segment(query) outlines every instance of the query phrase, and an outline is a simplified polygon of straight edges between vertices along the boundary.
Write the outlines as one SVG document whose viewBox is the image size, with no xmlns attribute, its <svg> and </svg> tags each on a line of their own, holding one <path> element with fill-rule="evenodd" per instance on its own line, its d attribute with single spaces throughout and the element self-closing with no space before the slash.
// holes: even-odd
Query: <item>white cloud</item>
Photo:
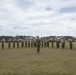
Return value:
<svg viewBox="0 0 76 75">
<path fill-rule="evenodd" d="M 2 0 L 4 1 L 0 1 L 1 5 L 0 6 L 0 35 L 18 35 L 16 34 L 25 35 L 38 35 L 42 36 L 49 35 L 71 35 L 75 36 L 76 35 L 75 30 L 76 32 L 76 12 L 72 12 L 68 13 L 64 10 L 65 12 L 61 13 L 60 10 L 67 7 L 72 7 L 76 5 L 76 1 L 74 0 L 66 0 L 68 1 L 62 0 L 18 0 L 20 1 L 16 0 Z M 25 1 L 26 3 L 30 3 L 26 5 L 28 5 L 28 6 L 20 4 L 19 1 L 22 3 Z"/>
</svg>

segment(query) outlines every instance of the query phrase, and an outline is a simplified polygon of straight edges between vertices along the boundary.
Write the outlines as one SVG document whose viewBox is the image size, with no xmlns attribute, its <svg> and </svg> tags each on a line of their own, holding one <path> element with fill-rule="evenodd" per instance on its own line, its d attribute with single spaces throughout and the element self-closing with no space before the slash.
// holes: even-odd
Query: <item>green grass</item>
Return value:
<svg viewBox="0 0 76 75">
<path fill-rule="evenodd" d="M 15 49 L 8 49 L 0 50 L 0 75 L 76 75 L 76 50 L 69 50 L 69 48 L 63 49 L 59 48 L 61 49 L 44 48 L 41 48 L 40 54 L 37 54 L 36 49 L 37 48 L 21 48 L 17 49 L 17 48 Z"/>
</svg>

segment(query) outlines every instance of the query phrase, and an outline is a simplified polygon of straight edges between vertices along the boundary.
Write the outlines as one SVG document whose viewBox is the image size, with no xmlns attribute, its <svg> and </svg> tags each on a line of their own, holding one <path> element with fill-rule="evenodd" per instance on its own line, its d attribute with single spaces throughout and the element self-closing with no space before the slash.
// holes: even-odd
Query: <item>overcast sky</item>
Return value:
<svg viewBox="0 0 76 75">
<path fill-rule="evenodd" d="M 61 35 L 65 35 L 76 36 L 76 0 L 0 0 L 0 35 L 28 35 L 37 36 L 35 35 L 44 36 L 57 35 L 57 36 Z"/>
</svg>

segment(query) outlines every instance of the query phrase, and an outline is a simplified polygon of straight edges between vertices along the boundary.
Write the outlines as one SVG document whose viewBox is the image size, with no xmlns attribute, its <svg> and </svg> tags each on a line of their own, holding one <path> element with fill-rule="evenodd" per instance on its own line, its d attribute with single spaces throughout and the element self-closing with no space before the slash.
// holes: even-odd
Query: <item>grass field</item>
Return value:
<svg viewBox="0 0 76 75">
<path fill-rule="evenodd" d="M 21 48 L 17 49 L 18 48 L 14 49 L 8 49 L 0 50 L 0 75 L 76 75 L 76 51 L 75 49 L 73 50 L 68 49 L 70 48 L 66 49 L 68 48 L 64 49 L 60 49 L 62 48 L 58 49 L 54 48 L 55 49 L 49 48 L 41 48 L 40 54 L 37 54 L 36 49 L 37 48 Z"/>
</svg>

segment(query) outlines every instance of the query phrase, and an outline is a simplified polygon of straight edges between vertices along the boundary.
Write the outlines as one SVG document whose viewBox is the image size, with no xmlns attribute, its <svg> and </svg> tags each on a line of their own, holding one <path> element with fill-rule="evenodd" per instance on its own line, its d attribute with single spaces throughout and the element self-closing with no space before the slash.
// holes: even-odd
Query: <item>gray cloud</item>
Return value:
<svg viewBox="0 0 76 75">
<path fill-rule="evenodd" d="M 60 13 L 67 13 L 76 12 L 76 6 L 71 6 L 73 7 L 68 7 L 62 8 L 60 9 Z"/>
<path fill-rule="evenodd" d="M 76 20 L 76 18 L 72 18 L 69 20 Z"/>
<path fill-rule="evenodd" d="M 67 29 L 71 30 L 72 29 L 73 30 L 75 28 L 71 27 L 67 27 Z"/>
<path fill-rule="evenodd" d="M 20 30 L 24 29 L 22 30 L 27 29 L 29 29 L 29 27 L 25 27 L 19 26 L 15 26 L 11 28 L 13 29 L 17 30 L 16 29 Z"/>
<path fill-rule="evenodd" d="M 0 6 L 6 1 L 4 0 L 0 0 Z"/>
<path fill-rule="evenodd" d="M 17 5 L 23 9 L 27 9 L 33 5 L 35 3 L 33 1 L 27 0 L 15 0 L 16 4 L 19 4 Z"/>
<path fill-rule="evenodd" d="M 69 0 L 62 0 L 65 1 L 71 1 Z"/>
<path fill-rule="evenodd" d="M 46 7 L 45 10 L 48 11 L 52 10 L 52 8 L 50 7 Z"/>
</svg>

